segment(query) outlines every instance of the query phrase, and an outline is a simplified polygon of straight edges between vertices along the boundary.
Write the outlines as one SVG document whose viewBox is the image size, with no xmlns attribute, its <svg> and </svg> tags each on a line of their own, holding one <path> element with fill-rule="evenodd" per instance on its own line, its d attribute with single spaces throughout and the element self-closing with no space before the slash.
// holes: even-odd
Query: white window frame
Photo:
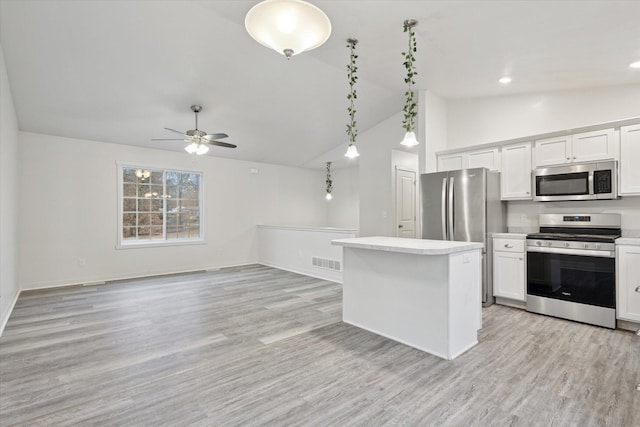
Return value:
<svg viewBox="0 0 640 427">
<path fill-rule="evenodd" d="M 116 161 L 117 171 L 117 192 L 118 196 L 117 209 L 117 232 L 116 249 L 128 249 L 171 246 L 198 245 L 206 244 L 205 237 L 205 220 L 204 191 L 205 173 L 201 170 L 188 170 L 178 167 L 171 167 L 154 165 L 146 163 L 124 162 Z M 196 173 L 200 175 L 200 180 L 198 200 L 200 211 L 200 229 L 199 238 L 188 239 L 156 240 L 127 240 L 123 239 L 123 200 L 124 196 L 123 189 L 123 168 L 145 169 L 184 173 Z M 166 235 L 166 222 L 163 226 Z M 166 220 L 166 211 L 164 217 Z"/>
</svg>

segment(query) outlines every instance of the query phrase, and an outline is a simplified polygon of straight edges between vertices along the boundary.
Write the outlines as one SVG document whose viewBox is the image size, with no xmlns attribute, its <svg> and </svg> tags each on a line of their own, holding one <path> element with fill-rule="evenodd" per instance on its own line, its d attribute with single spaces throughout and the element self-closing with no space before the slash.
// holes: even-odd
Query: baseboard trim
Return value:
<svg viewBox="0 0 640 427">
<path fill-rule="evenodd" d="M 9 308 L 6 313 L 1 320 L 0 325 L 0 337 L 1 337 L 4 331 L 5 327 L 16 304 L 19 296 L 22 290 L 18 290 L 11 303 L 9 306 Z"/>
<path fill-rule="evenodd" d="M 262 262 L 257 263 L 264 266 L 265 266 L 295 273 L 324 280 L 336 283 L 342 284 L 342 281 L 337 279 L 319 275 L 317 274 L 313 274 L 312 272 L 295 269 L 282 267 L 283 266 L 274 265 Z"/>
<path fill-rule="evenodd" d="M 252 265 L 261 263 L 255 262 L 250 262 L 246 263 L 215 267 L 208 267 L 186 270 L 182 270 L 169 272 L 153 273 L 146 274 L 144 273 L 134 273 L 130 275 L 116 276 L 102 278 L 88 279 L 75 282 L 53 282 L 36 284 L 35 286 L 21 289 L 23 291 L 29 291 L 50 289 L 62 287 L 77 286 L 82 286 L 102 284 L 119 281 L 155 277 L 192 273 L 220 270 L 220 269 Z"/>
</svg>

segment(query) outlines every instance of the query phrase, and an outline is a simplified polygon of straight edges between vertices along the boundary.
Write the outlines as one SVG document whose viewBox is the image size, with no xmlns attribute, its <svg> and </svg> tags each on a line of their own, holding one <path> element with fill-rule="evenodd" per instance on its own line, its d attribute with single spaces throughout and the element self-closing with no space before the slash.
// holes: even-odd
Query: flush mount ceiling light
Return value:
<svg viewBox="0 0 640 427">
<path fill-rule="evenodd" d="M 640 69 L 640 60 L 635 62 L 634 62 L 629 65 L 629 67 L 633 68 Z"/>
<path fill-rule="evenodd" d="M 413 29 L 419 22 L 415 20 L 412 19 L 404 21 L 403 26 L 404 32 L 408 32 L 409 38 L 408 50 L 402 53 L 405 60 L 403 64 L 407 73 L 404 80 L 408 87 L 405 93 L 405 99 L 403 128 L 406 130 L 405 136 L 400 144 L 407 147 L 412 147 L 419 144 L 414 133 L 414 119 L 417 114 L 416 108 L 417 108 L 412 87 L 415 83 L 414 78 L 417 73 L 414 64 L 415 59 L 414 54 L 417 50 L 415 35 Z"/>
<path fill-rule="evenodd" d="M 348 79 L 350 87 L 350 91 L 347 97 L 349 101 L 349 106 L 347 110 L 349 114 L 350 121 L 347 125 L 347 133 L 349 137 L 349 144 L 345 157 L 352 159 L 358 157 L 359 155 L 355 144 L 357 135 L 357 124 L 355 120 L 355 109 L 354 102 L 357 97 L 357 93 L 354 86 L 357 81 L 357 77 L 356 75 L 357 69 L 356 62 L 357 56 L 355 53 L 355 47 L 359 40 L 350 38 L 346 40 L 350 49 L 350 62 L 347 67 L 348 71 Z"/>
<path fill-rule="evenodd" d="M 500 83 L 504 85 L 508 84 L 512 82 L 512 78 L 511 78 L 508 76 L 504 76 L 498 80 L 499 82 Z"/>
<path fill-rule="evenodd" d="M 280 53 L 289 59 L 293 56 L 305 51 L 319 47 L 328 39 L 331 33 L 331 22 L 325 13 L 317 7 L 307 2 L 300 0 L 267 0 L 259 3 L 251 8 L 245 18 L 245 27 L 250 36 L 259 43 Z"/>
</svg>

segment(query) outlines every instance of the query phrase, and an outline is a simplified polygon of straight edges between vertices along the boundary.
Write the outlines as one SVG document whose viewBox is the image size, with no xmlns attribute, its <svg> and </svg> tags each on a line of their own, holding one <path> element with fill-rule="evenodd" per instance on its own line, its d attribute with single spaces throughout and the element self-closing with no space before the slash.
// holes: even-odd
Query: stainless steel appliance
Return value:
<svg viewBox="0 0 640 427">
<path fill-rule="evenodd" d="M 615 239 L 621 235 L 621 219 L 619 214 L 541 214 L 539 218 L 540 222 L 540 232 L 527 235 L 527 310 L 533 312 L 611 328 L 616 328 L 615 283 Z"/>
<path fill-rule="evenodd" d="M 560 201 L 614 199 L 618 197 L 617 186 L 617 161 L 612 161 L 592 163 L 585 163 L 562 166 L 554 166 L 535 169 L 533 173 L 534 193 L 533 201 Z"/>
<path fill-rule="evenodd" d="M 493 303 L 492 256 L 492 234 L 506 231 L 505 205 L 500 199 L 499 172 L 492 172 L 485 168 L 474 168 L 453 171 L 424 174 L 420 176 L 422 212 L 422 239 L 480 242 L 484 244 L 482 277 L 483 285 L 482 301 L 485 306 Z"/>
</svg>

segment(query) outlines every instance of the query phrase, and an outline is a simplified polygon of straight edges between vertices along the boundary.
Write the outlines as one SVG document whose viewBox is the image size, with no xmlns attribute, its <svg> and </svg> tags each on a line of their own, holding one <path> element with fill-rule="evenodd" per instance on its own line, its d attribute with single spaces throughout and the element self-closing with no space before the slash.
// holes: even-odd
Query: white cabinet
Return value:
<svg viewBox="0 0 640 427">
<path fill-rule="evenodd" d="M 534 148 L 536 167 L 551 165 L 557 165 L 578 162 L 586 162 L 604 160 L 618 159 L 619 145 L 619 133 L 614 129 L 603 129 L 605 130 L 594 131 L 535 141 Z"/>
<path fill-rule="evenodd" d="M 501 200 L 524 200 L 532 198 L 531 189 L 531 171 L 532 167 L 531 152 L 531 142 L 522 143 L 509 145 L 502 147 L 501 162 Z"/>
<path fill-rule="evenodd" d="M 493 295 L 496 297 L 506 298 L 512 300 L 525 302 L 526 272 L 525 235 L 517 235 L 508 238 L 502 237 L 493 239 Z"/>
<path fill-rule="evenodd" d="M 640 124 L 620 128 L 620 139 L 619 183 L 620 195 L 640 195 Z"/>
<path fill-rule="evenodd" d="M 485 167 L 491 170 L 500 171 L 500 149 L 496 147 L 494 148 L 490 148 L 442 155 L 438 155 L 438 171 L 445 171 L 472 168 Z"/>
<path fill-rule="evenodd" d="M 466 153 L 456 153 L 454 154 L 442 155 L 438 155 L 438 171 L 444 171 L 464 169 L 466 168 L 467 162 Z"/>
<path fill-rule="evenodd" d="M 485 167 L 491 170 L 500 171 L 500 152 L 499 148 L 490 148 L 488 149 L 478 150 L 467 152 L 468 164 L 468 168 L 472 168 Z"/>
<path fill-rule="evenodd" d="M 640 322 L 640 245 L 616 245 L 616 252 L 617 319 Z"/>
</svg>

